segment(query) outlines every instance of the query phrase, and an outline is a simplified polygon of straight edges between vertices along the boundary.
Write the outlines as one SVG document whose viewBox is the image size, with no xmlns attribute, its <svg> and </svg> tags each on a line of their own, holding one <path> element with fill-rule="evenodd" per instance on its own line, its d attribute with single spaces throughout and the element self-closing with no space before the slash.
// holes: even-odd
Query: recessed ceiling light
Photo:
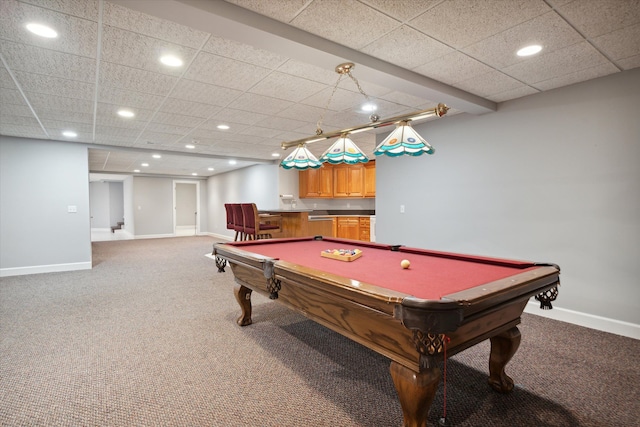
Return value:
<svg viewBox="0 0 640 427">
<path fill-rule="evenodd" d="M 229 162 L 227 162 L 231 165 L 233 165 L 237 164 L 236 160 L 229 160 Z"/>
<path fill-rule="evenodd" d="M 56 31 L 49 27 L 41 24 L 33 23 L 29 23 L 25 26 L 29 31 L 39 36 L 47 38 L 56 38 L 58 35 Z"/>
<path fill-rule="evenodd" d="M 183 65 L 183 60 L 178 57 L 174 55 L 163 55 L 160 59 L 160 61 L 164 64 L 168 66 L 175 67 L 179 67 Z"/>
<path fill-rule="evenodd" d="M 530 56 L 536 54 L 542 50 L 542 46 L 538 45 L 532 45 L 524 47 L 517 51 L 517 55 L 520 56 Z"/>
<path fill-rule="evenodd" d="M 160 159 L 162 156 L 159 154 L 153 154 L 152 157 L 156 159 Z"/>
<path fill-rule="evenodd" d="M 222 125 L 218 125 L 217 128 L 223 130 L 228 130 L 230 127 L 228 125 L 220 124 Z"/>
<path fill-rule="evenodd" d="M 191 144 L 187 144 L 186 143 L 185 148 L 190 149 L 195 149 L 195 146 Z"/>
<path fill-rule="evenodd" d="M 72 131 L 65 131 L 61 134 L 63 134 L 63 136 L 72 138 L 77 137 L 77 133 Z"/>
<path fill-rule="evenodd" d="M 149 165 L 149 163 L 141 163 L 141 166 L 146 167 L 150 166 Z"/>
<path fill-rule="evenodd" d="M 362 105 L 362 111 L 368 112 L 372 112 L 377 110 L 377 106 L 375 104 L 369 103 L 365 103 L 367 104 Z"/>
<path fill-rule="evenodd" d="M 135 169 L 134 172 L 134 173 L 138 173 L 141 171 L 139 169 Z"/>
<path fill-rule="evenodd" d="M 280 157 L 280 154 L 278 153 L 272 153 L 272 157 Z"/>
<path fill-rule="evenodd" d="M 198 174 L 195 172 L 190 175 L 194 176 L 197 176 Z"/>
<path fill-rule="evenodd" d="M 214 168 L 213 167 L 209 167 L 208 170 L 209 171 L 214 171 Z"/>
<path fill-rule="evenodd" d="M 122 117 L 129 118 L 131 118 L 135 116 L 135 113 L 130 110 L 122 109 L 121 109 L 116 113 Z"/>
</svg>

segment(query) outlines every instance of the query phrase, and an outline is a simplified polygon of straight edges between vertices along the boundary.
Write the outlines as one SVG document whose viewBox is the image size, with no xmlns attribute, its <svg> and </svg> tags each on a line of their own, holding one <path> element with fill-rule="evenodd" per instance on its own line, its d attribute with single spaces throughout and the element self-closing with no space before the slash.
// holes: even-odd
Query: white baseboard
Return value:
<svg viewBox="0 0 640 427">
<path fill-rule="evenodd" d="M 213 233 L 209 232 L 208 235 L 213 237 L 219 239 L 231 242 L 233 239 L 232 237 L 215 233 Z"/>
<path fill-rule="evenodd" d="M 552 310 L 544 310 L 540 309 L 540 303 L 532 300 L 527 305 L 524 311 L 527 313 L 557 320 L 606 332 L 636 339 L 640 339 L 640 325 L 631 323 L 575 311 L 554 306 Z"/>
<path fill-rule="evenodd" d="M 23 275 L 58 272 L 73 271 L 91 269 L 92 267 L 92 262 L 81 262 L 79 263 L 73 263 L 49 265 L 33 266 L 9 268 L 4 268 L 0 269 L 0 277 L 5 277 Z"/>
</svg>

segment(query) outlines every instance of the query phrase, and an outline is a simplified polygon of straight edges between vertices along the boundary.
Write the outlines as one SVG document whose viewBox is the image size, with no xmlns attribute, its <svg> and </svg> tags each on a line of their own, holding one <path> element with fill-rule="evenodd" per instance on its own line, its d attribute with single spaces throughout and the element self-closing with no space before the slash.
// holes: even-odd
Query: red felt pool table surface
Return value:
<svg viewBox="0 0 640 427">
<path fill-rule="evenodd" d="M 534 263 L 526 261 L 517 261 L 456 254 L 404 247 L 391 251 L 391 245 L 376 244 L 328 238 L 317 240 L 310 238 L 278 239 L 230 243 L 239 249 L 325 272 L 424 299 L 440 299 L 444 296 L 509 277 L 536 268 Z M 359 258 L 350 262 L 321 257 L 321 252 L 330 249 L 360 249 L 364 254 Z M 405 259 L 409 260 L 411 264 L 408 269 L 403 269 L 399 263 Z"/>
</svg>

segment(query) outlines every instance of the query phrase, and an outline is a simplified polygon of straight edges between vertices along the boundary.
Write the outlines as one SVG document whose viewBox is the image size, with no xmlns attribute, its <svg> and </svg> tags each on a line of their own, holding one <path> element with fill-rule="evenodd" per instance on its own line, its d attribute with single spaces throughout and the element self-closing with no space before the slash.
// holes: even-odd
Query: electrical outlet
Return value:
<svg viewBox="0 0 640 427">
<path fill-rule="evenodd" d="M 68 205 L 68 213 L 77 213 L 77 206 L 73 205 Z"/>
<path fill-rule="evenodd" d="M 405 213 L 405 205 L 400 205 L 400 213 L 403 213 L 401 214 Z"/>
</svg>

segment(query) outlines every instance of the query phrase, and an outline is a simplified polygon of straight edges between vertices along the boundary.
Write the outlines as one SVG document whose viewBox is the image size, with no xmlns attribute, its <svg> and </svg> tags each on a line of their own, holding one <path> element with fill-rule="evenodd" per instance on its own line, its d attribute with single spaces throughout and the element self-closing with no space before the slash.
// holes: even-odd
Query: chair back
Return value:
<svg viewBox="0 0 640 427">
<path fill-rule="evenodd" d="M 230 230 L 234 230 L 234 217 L 233 212 L 232 205 L 228 203 L 225 203 L 224 206 L 225 206 L 226 214 L 226 228 Z"/>
<path fill-rule="evenodd" d="M 240 233 L 244 233 L 244 225 L 243 214 L 242 209 L 240 204 L 232 204 L 233 218 L 234 230 Z"/>
<path fill-rule="evenodd" d="M 257 232 L 257 222 L 256 224 L 257 210 L 255 203 L 242 203 L 241 207 L 244 219 L 244 232 L 247 237 L 251 236 L 255 239 Z"/>
</svg>

